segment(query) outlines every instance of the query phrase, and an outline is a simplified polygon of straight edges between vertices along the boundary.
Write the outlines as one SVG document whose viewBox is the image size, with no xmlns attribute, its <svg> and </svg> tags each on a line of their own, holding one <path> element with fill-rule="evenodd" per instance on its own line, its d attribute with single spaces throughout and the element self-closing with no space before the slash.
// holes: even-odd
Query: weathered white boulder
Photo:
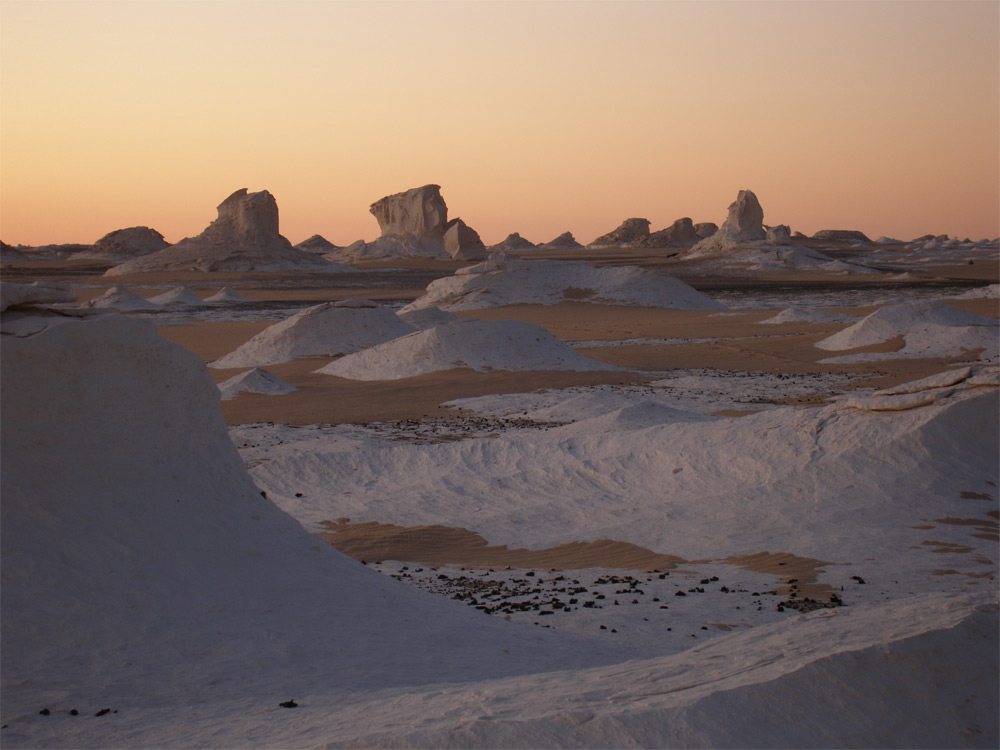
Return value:
<svg viewBox="0 0 1000 750">
<path fill-rule="evenodd" d="M 695 245 L 693 253 L 702 254 L 730 248 L 742 243 L 763 240 L 767 236 L 763 227 L 763 211 L 755 194 L 749 190 L 742 190 L 735 201 L 729 206 L 727 219 L 716 233 Z"/>
<path fill-rule="evenodd" d="M 766 233 L 766 238 L 769 243 L 783 245 L 791 243 L 791 232 L 789 226 L 783 224 L 767 228 Z"/>
<path fill-rule="evenodd" d="M 480 260 L 485 258 L 487 254 L 486 248 L 477 232 L 466 224 L 460 219 L 455 219 L 448 223 L 444 236 L 444 249 L 452 259 L 461 260 Z"/>
<path fill-rule="evenodd" d="M 35 282 L 31 284 L 22 284 L 7 282 L 0 282 L 0 311 L 19 306 L 30 306 L 72 302 L 76 300 L 76 295 L 67 287 L 39 282 Z"/>
<path fill-rule="evenodd" d="M 590 245 L 594 246 L 626 245 L 649 236 L 650 221 L 644 218 L 628 218 L 614 230 L 595 239 Z"/>
<path fill-rule="evenodd" d="M 716 233 L 719 229 L 718 225 L 713 222 L 703 222 L 694 225 L 695 232 L 699 238 L 704 239 L 710 237 Z"/>
<path fill-rule="evenodd" d="M 169 244 L 158 231 L 143 226 L 120 229 L 110 232 L 94 243 L 91 249 L 92 254 L 124 258 L 145 255 L 164 249 Z"/>
</svg>

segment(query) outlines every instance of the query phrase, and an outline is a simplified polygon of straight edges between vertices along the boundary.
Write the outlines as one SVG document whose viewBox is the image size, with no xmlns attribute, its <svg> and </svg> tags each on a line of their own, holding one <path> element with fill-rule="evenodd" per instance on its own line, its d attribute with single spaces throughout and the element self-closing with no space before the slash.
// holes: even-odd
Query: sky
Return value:
<svg viewBox="0 0 1000 750">
<path fill-rule="evenodd" d="M 721 223 L 740 189 L 753 189 L 763 206 L 766 224 L 789 224 L 793 230 L 850 229 L 907 240 L 928 233 L 977 238 L 1000 236 L 1000 2 L 680 2 L 439 2 L 192 0 L 70 1 L 0 0 L 0 238 L 11 244 L 90 242 L 117 228 L 150 225 L 172 242 L 200 233 L 216 216 L 216 206 L 237 189 L 270 190 L 279 204 L 281 232 L 295 244 L 318 232 L 336 245 L 379 236 L 368 206 L 382 196 L 430 183 L 440 184 L 451 218 L 461 217 L 491 245 L 514 231 L 537 243 L 569 231 L 586 243 L 631 217 L 648 218 L 655 232 L 681 217 Z"/>
</svg>

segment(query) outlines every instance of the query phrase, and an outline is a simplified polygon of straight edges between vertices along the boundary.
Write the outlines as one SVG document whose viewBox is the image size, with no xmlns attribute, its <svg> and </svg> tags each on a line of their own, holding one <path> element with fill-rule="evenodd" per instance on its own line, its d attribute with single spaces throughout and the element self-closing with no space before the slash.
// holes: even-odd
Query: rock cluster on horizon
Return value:
<svg viewBox="0 0 1000 750">
<path fill-rule="evenodd" d="M 279 232 L 279 218 L 277 202 L 267 190 L 250 193 L 243 187 L 231 195 L 217 207 L 218 217 L 200 234 L 153 253 L 130 260 L 109 270 L 106 275 L 115 276 L 154 271 L 177 270 L 246 272 L 253 271 L 313 271 L 324 272 L 345 270 L 311 253 L 295 249 Z"/>
<path fill-rule="evenodd" d="M 529 249 L 536 248 L 535 244 L 524 238 L 519 233 L 515 232 L 510 234 L 501 242 L 488 248 L 489 252 L 503 251 L 503 252 Z"/>
<path fill-rule="evenodd" d="M 649 236 L 650 221 L 644 218 L 630 218 L 625 220 L 614 230 L 597 238 L 592 242 L 590 246 L 604 246 L 630 244 Z"/>
</svg>

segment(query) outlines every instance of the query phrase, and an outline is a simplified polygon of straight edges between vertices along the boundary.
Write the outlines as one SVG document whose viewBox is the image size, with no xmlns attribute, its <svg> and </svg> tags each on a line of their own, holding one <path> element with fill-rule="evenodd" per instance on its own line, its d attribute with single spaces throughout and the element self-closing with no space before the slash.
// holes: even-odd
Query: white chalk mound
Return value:
<svg viewBox="0 0 1000 750">
<path fill-rule="evenodd" d="M 484 263 L 464 269 L 453 276 L 436 280 L 429 285 L 425 294 L 404 308 L 403 313 L 433 305 L 446 310 L 480 309 L 515 304 L 537 304 L 550 305 L 572 300 L 603 304 L 629 305 L 681 309 L 723 309 L 723 306 L 684 283 L 667 275 L 629 266 L 615 267 L 594 267 L 584 262 L 513 260 L 494 254 Z"/>
<path fill-rule="evenodd" d="M 401 311 L 397 314 L 400 319 L 417 329 L 423 330 L 456 322 L 460 320 L 457 316 L 433 306 L 411 310 L 406 312 Z"/>
<path fill-rule="evenodd" d="M 229 400 L 236 397 L 240 392 L 247 392 L 268 395 L 282 395 L 298 390 L 293 386 L 289 385 L 268 371 L 260 368 L 255 368 L 225 381 L 218 386 L 222 400 Z"/>
<path fill-rule="evenodd" d="M 90 249 L 90 254 L 94 255 L 121 258 L 127 258 L 149 254 L 164 249 L 169 244 L 157 230 L 141 226 L 116 230 L 109 233 L 97 241 Z"/>
<path fill-rule="evenodd" d="M 899 336 L 904 337 L 905 345 L 897 352 L 851 355 L 855 358 L 875 360 L 898 357 L 944 357 L 957 355 L 964 352 L 983 349 L 980 359 L 996 359 L 1000 346 L 997 320 L 966 312 L 940 301 L 920 300 L 881 308 L 848 328 L 815 343 L 816 347 L 826 350 L 847 350 L 878 344 Z"/>
<path fill-rule="evenodd" d="M 357 380 L 388 380 L 409 377 L 442 370 L 465 368 L 481 371 L 504 370 L 508 371 L 561 370 L 587 371 L 620 369 L 584 357 L 541 327 L 517 321 L 463 321 L 418 332 L 339 359 L 322 368 L 316 372 Z"/>
<path fill-rule="evenodd" d="M 295 249 L 279 232 L 278 209 L 275 199 L 267 190 L 251 193 L 244 188 L 233 193 L 217 207 L 218 216 L 202 233 L 150 254 L 135 258 L 108 270 L 105 276 L 117 276 L 156 271 L 173 270 L 248 272 L 343 272 L 353 270 L 326 260 L 313 253 Z"/>
<path fill-rule="evenodd" d="M 118 285 L 110 287 L 107 291 L 80 306 L 87 308 L 111 309 L 124 312 L 143 310 L 161 310 L 163 306 L 148 300 L 128 290 L 124 287 Z"/>
<path fill-rule="evenodd" d="M 239 303 L 248 301 L 229 287 L 223 287 L 220 291 L 206 298 L 204 302 L 213 304 L 226 303 Z"/>
<path fill-rule="evenodd" d="M 797 308 L 787 308 L 771 318 L 763 320 L 761 324 L 775 325 L 789 323 L 844 323 L 856 321 L 856 317 L 848 315 L 833 313 L 821 310 L 813 310 Z"/>
<path fill-rule="evenodd" d="M 331 356 L 353 352 L 414 332 L 414 328 L 403 321 L 392 311 L 366 301 L 362 307 L 359 301 L 353 300 L 346 303 L 325 303 L 311 307 L 265 329 L 234 351 L 210 363 L 211 368 L 255 367 L 289 361 L 300 357 L 317 356 Z"/>
<path fill-rule="evenodd" d="M 149 301 L 155 304 L 167 306 L 202 306 L 204 302 L 190 287 L 184 286 L 178 286 L 164 293 L 150 298 Z"/>
</svg>

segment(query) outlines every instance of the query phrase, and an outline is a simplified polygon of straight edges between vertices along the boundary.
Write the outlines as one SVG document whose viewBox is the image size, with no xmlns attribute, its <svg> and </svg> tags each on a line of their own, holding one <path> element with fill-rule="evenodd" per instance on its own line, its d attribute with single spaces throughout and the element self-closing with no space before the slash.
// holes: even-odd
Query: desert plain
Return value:
<svg viewBox="0 0 1000 750">
<path fill-rule="evenodd" d="M 268 746 L 308 747 L 995 747 L 997 743 L 998 370 L 1000 260 L 995 240 L 874 241 L 847 233 L 817 239 L 746 228 L 743 192 L 718 233 L 661 248 L 621 233 L 604 243 L 487 249 L 463 234 L 446 254 L 427 250 L 428 231 L 410 226 L 378 253 L 333 249 L 330 270 L 153 268 L 149 258 L 14 258 L 3 265 L 3 745 L 10 747 Z M 200 241 L 217 248 L 235 193 Z"/>
</svg>

